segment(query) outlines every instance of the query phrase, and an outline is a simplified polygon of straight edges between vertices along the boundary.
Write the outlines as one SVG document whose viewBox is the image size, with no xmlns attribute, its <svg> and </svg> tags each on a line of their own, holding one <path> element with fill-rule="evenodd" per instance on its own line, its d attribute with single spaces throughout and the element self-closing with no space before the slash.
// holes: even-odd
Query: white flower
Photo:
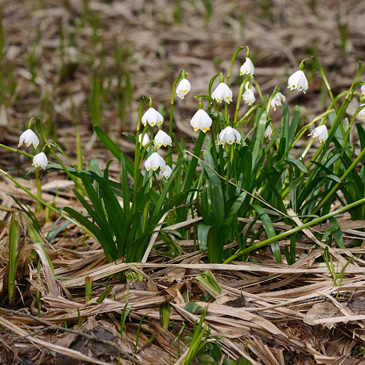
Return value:
<svg viewBox="0 0 365 365">
<path fill-rule="evenodd" d="M 304 73 L 302 70 L 298 70 L 289 77 L 288 82 L 288 87 L 290 90 L 294 90 L 303 91 L 305 94 L 308 88 L 308 82 Z"/>
<path fill-rule="evenodd" d="M 141 143 L 142 135 L 143 134 L 139 134 L 139 143 L 143 146 L 141 147 L 145 147 L 150 141 L 150 139 L 148 135 L 147 134 L 146 132 L 143 137 L 143 139 Z"/>
<path fill-rule="evenodd" d="M 32 166 L 37 167 L 41 167 L 44 169 L 46 169 L 48 162 L 48 160 L 44 152 L 41 152 L 33 157 L 33 161 Z"/>
<path fill-rule="evenodd" d="M 194 128 L 195 131 L 201 130 L 205 133 L 209 130 L 212 124 L 212 120 L 208 114 L 202 109 L 199 109 L 194 115 L 190 121 L 190 125 Z"/>
<path fill-rule="evenodd" d="M 271 139 L 271 137 L 273 133 L 272 129 L 270 125 L 269 124 L 264 133 L 264 135 L 265 137 Z"/>
<path fill-rule="evenodd" d="M 232 91 L 225 83 L 221 82 L 213 92 L 211 95 L 211 97 L 217 101 L 218 103 L 222 103 L 222 101 L 224 101 L 229 104 L 232 100 L 233 95 Z"/>
<path fill-rule="evenodd" d="M 154 142 L 155 146 L 159 148 L 163 145 L 165 148 L 167 145 L 172 146 L 172 140 L 170 136 L 168 134 L 161 130 L 159 130 L 154 139 Z"/>
<path fill-rule="evenodd" d="M 282 103 L 286 101 L 286 97 L 280 92 L 276 93 L 271 102 L 271 106 L 275 111 L 278 106 L 282 107 Z"/>
<path fill-rule="evenodd" d="M 357 117 L 361 119 L 365 120 L 365 108 L 365 104 L 361 104 L 360 107 L 364 107 L 358 114 Z"/>
<path fill-rule="evenodd" d="M 161 156 L 156 152 L 155 152 L 151 154 L 151 155 L 145 162 L 145 167 L 148 172 L 151 168 L 151 170 L 155 171 L 160 168 L 161 171 L 163 171 L 166 165 L 165 162 Z"/>
<path fill-rule="evenodd" d="M 254 74 L 254 66 L 250 58 L 246 58 L 246 60 L 242 66 L 240 68 L 240 75 L 249 75 L 253 76 Z"/>
<path fill-rule="evenodd" d="M 245 85 L 245 91 L 242 96 L 244 102 L 251 106 L 255 101 L 256 100 L 254 94 L 254 92 L 255 90 L 253 86 L 250 90 L 249 85 L 248 81 Z"/>
<path fill-rule="evenodd" d="M 163 121 L 164 120 L 162 115 L 156 110 L 154 108 L 150 107 L 144 114 L 142 117 L 142 120 L 141 120 L 144 126 L 146 126 L 147 122 L 150 126 L 154 127 L 152 126 L 158 125 L 158 126 L 162 125 Z"/>
<path fill-rule="evenodd" d="M 218 137 L 218 142 L 219 144 L 223 144 L 227 143 L 231 145 L 235 142 L 238 143 L 240 142 L 241 138 L 241 136 L 239 132 L 231 127 L 227 126 L 224 130 L 223 129 L 220 133 Z"/>
<path fill-rule="evenodd" d="M 176 93 L 179 98 L 184 99 L 185 95 L 191 90 L 191 85 L 189 81 L 185 78 L 181 80 L 176 89 Z"/>
<path fill-rule="evenodd" d="M 164 170 L 161 173 L 160 171 L 160 176 L 161 176 L 167 179 L 171 176 L 172 170 L 172 168 L 170 166 L 166 165 Z"/>
<path fill-rule="evenodd" d="M 19 148 L 24 142 L 26 146 L 27 147 L 32 144 L 35 149 L 37 148 L 39 144 L 39 140 L 37 136 L 31 129 L 27 129 L 26 131 L 22 133 L 19 139 L 19 145 L 18 143 Z"/>
<path fill-rule="evenodd" d="M 310 136 L 311 136 L 314 138 L 318 137 L 318 138 L 321 144 L 322 143 L 328 138 L 328 133 L 327 129 L 325 125 L 321 125 L 321 126 L 315 128 L 309 135 Z"/>
<path fill-rule="evenodd" d="M 364 97 L 365 99 L 365 85 L 362 85 L 361 87 L 361 91 L 362 97 Z"/>
</svg>

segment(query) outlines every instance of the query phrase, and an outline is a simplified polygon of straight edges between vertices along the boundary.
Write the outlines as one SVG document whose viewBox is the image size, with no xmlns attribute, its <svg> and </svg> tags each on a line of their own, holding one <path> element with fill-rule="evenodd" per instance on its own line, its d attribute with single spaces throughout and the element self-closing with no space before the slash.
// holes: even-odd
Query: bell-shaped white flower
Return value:
<svg viewBox="0 0 365 365">
<path fill-rule="evenodd" d="M 143 136 L 143 139 L 142 139 L 142 134 L 139 135 L 139 143 L 143 146 L 141 147 L 145 147 L 150 141 L 150 139 L 148 135 L 147 134 L 146 132 Z M 141 138 L 142 140 L 142 141 L 141 143 Z"/>
<path fill-rule="evenodd" d="M 155 152 L 151 154 L 151 155 L 145 162 L 145 167 L 147 171 L 151 171 L 149 170 L 155 171 L 159 169 L 159 167 L 161 171 L 163 171 L 166 165 L 165 162 L 161 156 L 156 152 Z"/>
<path fill-rule="evenodd" d="M 232 91 L 225 83 L 221 82 L 212 93 L 211 96 L 214 99 L 219 103 L 226 102 L 228 105 L 231 101 L 232 102 L 233 95 Z"/>
<path fill-rule="evenodd" d="M 249 84 L 248 81 L 245 85 L 245 90 L 242 96 L 243 99 L 245 103 L 246 103 L 250 106 L 254 103 L 256 99 L 254 95 L 254 91 L 255 91 L 254 87 L 249 88 Z"/>
<path fill-rule="evenodd" d="M 24 142 L 27 148 L 30 144 L 31 146 L 32 144 L 35 149 L 37 148 L 39 144 L 39 140 L 36 134 L 31 129 L 27 129 L 26 131 L 22 133 L 19 139 L 19 145 L 18 143 L 19 148 Z"/>
<path fill-rule="evenodd" d="M 163 171 L 160 172 L 160 176 L 166 178 L 164 179 L 168 179 L 171 175 L 172 171 L 172 168 L 170 166 L 166 165 Z"/>
<path fill-rule="evenodd" d="M 189 81 L 185 78 L 179 82 L 179 83 L 176 89 L 176 93 L 177 95 L 180 99 L 184 99 L 185 95 L 191 90 L 191 85 Z"/>
<path fill-rule="evenodd" d="M 33 157 L 33 161 L 32 166 L 36 167 L 40 167 L 44 169 L 46 169 L 48 162 L 48 160 L 45 153 L 44 152 L 40 152 L 42 153 L 39 153 Z"/>
<path fill-rule="evenodd" d="M 275 111 L 277 107 L 282 107 L 282 103 L 286 101 L 286 97 L 280 92 L 277 92 L 273 98 L 272 98 L 271 102 L 271 106 Z"/>
<path fill-rule="evenodd" d="M 190 121 L 190 125 L 194 128 L 195 131 L 201 130 L 205 133 L 209 130 L 212 124 L 212 120 L 208 114 L 202 109 L 199 109 L 194 115 Z"/>
<path fill-rule="evenodd" d="M 159 148 L 163 146 L 166 147 L 169 145 L 170 146 L 172 146 L 172 140 L 170 136 L 168 134 L 161 130 L 159 130 L 154 139 L 154 145 Z"/>
<path fill-rule="evenodd" d="M 268 126 L 265 130 L 264 134 L 265 138 L 267 138 L 271 139 L 273 133 L 272 129 L 270 125 L 268 125 Z"/>
<path fill-rule="evenodd" d="M 321 126 L 315 128 L 309 135 L 310 136 L 311 136 L 314 138 L 318 137 L 319 140 L 321 144 L 322 143 L 328 138 L 328 133 L 327 128 L 325 125 L 321 125 Z"/>
<path fill-rule="evenodd" d="M 161 126 L 164 120 L 162 115 L 155 109 L 151 107 L 143 114 L 141 121 L 145 127 L 147 123 L 152 127 L 156 125 Z"/>
<path fill-rule="evenodd" d="M 304 73 L 302 70 L 298 70 L 289 77 L 288 82 L 288 87 L 290 90 L 294 90 L 303 91 L 305 94 L 308 88 L 308 82 Z"/>
<path fill-rule="evenodd" d="M 241 139 L 241 136 L 239 132 L 235 129 L 229 126 L 220 132 L 220 133 L 218 137 L 218 143 L 222 145 L 226 143 L 230 144 L 231 145 L 234 143 L 239 143 Z"/>
<path fill-rule="evenodd" d="M 364 99 L 365 97 L 365 85 L 362 85 L 361 88 L 361 94 Z"/>
<path fill-rule="evenodd" d="M 254 74 L 254 66 L 250 58 L 246 57 L 246 61 L 242 65 L 240 68 L 240 75 L 249 75 L 253 76 Z"/>
<path fill-rule="evenodd" d="M 361 104 L 363 105 L 360 105 L 360 107 L 364 107 L 364 108 L 360 110 L 360 111 L 357 115 L 358 118 L 365 120 L 365 104 Z"/>
</svg>

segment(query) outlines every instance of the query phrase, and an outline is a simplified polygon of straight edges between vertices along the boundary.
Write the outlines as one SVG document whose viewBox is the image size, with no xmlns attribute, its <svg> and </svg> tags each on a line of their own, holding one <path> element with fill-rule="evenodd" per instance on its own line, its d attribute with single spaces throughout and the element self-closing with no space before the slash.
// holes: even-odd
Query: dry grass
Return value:
<svg viewBox="0 0 365 365">
<path fill-rule="evenodd" d="M 323 226 L 307 230 L 297 245 L 298 261 L 292 266 L 276 263 L 269 252 L 262 251 L 251 256 L 257 263 L 240 263 L 229 265 L 208 265 L 203 254 L 194 250 L 194 241 L 181 241 L 183 253 L 176 259 L 166 258 L 151 251 L 142 264 L 107 263 L 99 244 L 70 226 L 51 243 L 43 242 L 54 266 L 55 278 L 38 242 L 31 242 L 24 227 L 22 234 L 22 253 L 17 278 L 17 297 L 14 307 L 7 308 L 6 288 L 8 227 L 5 223 L 0 226 L 0 274 L 1 280 L 0 357 L 5 365 L 13 362 L 69 364 L 89 363 L 104 364 L 116 363 L 119 355 L 123 363 L 164 364 L 181 363 L 188 347 L 176 337 L 185 324 L 181 338 L 190 333 L 198 316 L 183 309 L 187 300 L 209 308 L 205 323 L 211 327 L 211 339 L 219 344 L 223 353 L 233 359 L 244 357 L 254 364 L 359 364 L 364 362 L 365 278 L 364 248 L 331 249 L 339 269 L 352 257 L 341 286 L 334 286 L 326 266 L 314 260 L 322 254 L 316 248 L 323 245 L 312 233 L 327 229 Z M 37 9 L 37 1 L 2 1 L 6 69 L 3 92 L 4 100 L 0 116 L 0 143 L 15 146 L 20 132 L 33 114 L 41 114 L 45 121 L 51 117 L 58 130 L 59 142 L 72 155 L 75 150 L 74 125 L 80 126 L 85 158 L 97 157 L 103 162 L 108 161 L 104 149 L 90 142 L 91 122 L 86 99 L 93 73 L 100 67 L 98 56 L 103 43 L 105 51 L 105 76 L 111 87 L 103 112 L 104 124 L 116 140 L 120 132 L 115 96 L 115 66 L 112 54 L 114 39 L 133 50 L 128 62 L 134 88 L 134 104 L 126 115 L 124 130 L 133 130 L 139 97 L 151 94 L 156 105 L 168 105 L 170 84 L 181 67 L 189 71 L 195 94 L 205 91 L 210 77 L 222 69 L 227 69 L 230 56 L 237 45 L 248 44 L 256 61 L 257 71 L 264 92 L 270 92 L 277 83 L 284 89 L 286 77 L 308 53 L 315 53 L 328 72 L 335 94 L 349 85 L 359 60 L 365 57 L 364 4 L 358 1 L 258 1 L 213 1 L 213 18 L 205 26 L 203 2 L 180 1 L 184 12 L 180 25 L 174 23 L 172 2 L 161 0 L 114 1 L 111 6 L 101 1 L 90 1 L 90 13 L 98 13 L 101 42 L 92 47 L 92 28 L 88 23 L 78 32 L 78 19 L 82 18 L 82 1 L 47 1 L 44 9 Z M 55 172 L 47 172 L 43 179 L 44 199 L 54 201 L 57 206 L 73 205 L 69 182 Z M 0 182 L 0 220 L 6 222 L 15 205 L 11 194 L 32 206 L 30 199 L 6 180 Z M 308 96 L 290 95 L 289 102 L 300 104 L 308 118 L 319 111 L 318 97 L 321 86 L 318 75 L 312 75 Z M 176 132 L 189 135 L 188 121 L 198 105 L 191 97 L 178 104 L 179 117 L 176 121 Z M 28 160 L 3 151 L 1 166 L 16 176 L 23 176 Z M 365 234 L 356 230 L 365 226 L 364 222 L 352 222 L 345 216 L 338 219 L 347 245 Z M 195 276 L 208 269 L 222 288 L 221 295 L 213 296 Z M 32 44 L 37 39 L 37 28 L 41 38 L 35 47 L 37 58 L 37 77 L 33 86 L 27 58 Z M 166 302 L 171 304 L 170 326 L 166 330 L 161 325 L 159 308 Z M 65 49 L 65 74 L 60 78 L 61 59 L 59 34 L 62 28 L 69 45 Z M 348 34 L 346 60 L 343 55 L 338 28 L 338 13 Z M 84 284 L 87 277 L 93 278 L 93 299 L 85 304 Z M 120 331 L 120 315 L 127 302 L 130 313 L 121 340 Z M 108 286 L 112 290 L 103 302 L 96 301 Z M 39 317 L 36 299 L 37 292 L 41 293 L 42 305 Z M 34 250 L 39 254 L 41 273 L 38 277 Z M 12 77 L 17 81 L 15 91 L 9 94 Z M 125 151 L 133 151 L 133 146 L 120 141 Z M 42 228 L 45 235 L 54 222 L 50 221 Z M 32 181 L 24 180 L 24 184 L 35 189 Z M 46 107 L 44 101 L 46 94 L 52 107 Z M 277 225 L 277 230 L 286 230 L 285 225 Z M 140 340 L 135 352 L 137 332 Z M 314 10 L 309 4 L 317 4 Z"/>
</svg>

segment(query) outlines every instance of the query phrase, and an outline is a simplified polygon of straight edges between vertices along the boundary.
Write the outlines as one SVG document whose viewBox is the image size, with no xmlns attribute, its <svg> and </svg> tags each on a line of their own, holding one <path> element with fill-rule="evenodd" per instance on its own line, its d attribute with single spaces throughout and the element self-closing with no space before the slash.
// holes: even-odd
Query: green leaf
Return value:
<svg viewBox="0 0 365 365">
<path fill-rule="evenodd" d="M 207 225 L 203 223 L 200 223 L 198 226 L 197 235 L 198 233 L 198 240 L 199 248 L 201 252 L 205 252 L 207 250 L 208 244 L 208 238 L 209 232 L 212 227 L 211 225 Z"/>
<path fill-rule="evenodd" d="M 289 163 L 293 164 L 295 166 L 301 171 L 304 173 L 307 173 L 308 171 L 302 162 L 301 162 L 293 157 L 294 156 L 289 155 L 288 156 L 285 160 L 286 161 Z"/>
<path fill-rule="evenodd" d="M 184 309 L 190 313 L 195 314 L 201 314 L 204 310 L 205 309 L 197 304 L 198 303 L 192 302 L 188 302 L 184 307 Z"/>
<path fill-rule="evenodd" d="M 259 215 L 264 227 L 267 237 L 267 238 L 271 238 L 276 236 L 276 233 L 271 220 L 269 216 L 261 206 L 257 205 L 252 205 L 252 206 L 256 211 L 258 215 Z M 271 248 L 274 256 L 277 261 L 277 262 L 281 262 L 281 254 L 279 245 L 277 241 L 273 241 L 275 242 L 271 243 Z"/>
</svg>

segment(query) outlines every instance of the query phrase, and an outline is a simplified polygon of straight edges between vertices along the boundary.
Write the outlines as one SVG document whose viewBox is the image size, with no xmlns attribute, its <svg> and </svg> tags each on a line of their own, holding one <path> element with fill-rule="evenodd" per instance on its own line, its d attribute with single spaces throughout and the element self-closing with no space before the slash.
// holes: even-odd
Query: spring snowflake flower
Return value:
<svg viewBox="0 0 365 365">
<path fill-rule="evenodd" d="M 161 130 L 159 130 L 154 139 L 154 142 L 155 146 L 159 148 L 163 146 L 166 147 L 169 145 L 170 146 L 172 146 L 172 140 L 170 136 L 168 134 Z"/>
<path fill-rule="evenodd" d="M 234 143 L 239 143 L 241 139 L 241 135 L 240 134 L 237 130 L 233 128 L 228 126 L 223 130 L 220 133 L 218 137 L 218 143 L 221 145 L 227 143 L 231 145 Z"/>
<path fill-rule="evenodd" d="M 321 125 L 321 126 L 315 128 L 309 135 L 310 136 L 311 136 L 314 138 L 318 137 L 319 140 L 321 144 L 322 143 L 328 138 L 328 133 L 327 128 L 325 125 Z"/>
<path fill-rule="evenodd" d="M 48 162 L 48 160 L 44 152 L 41 152 L 33 157 L 33 161 L 32 166 L 36 167 L 40 167 L 44 169 L 45 170 L 47 166 Z"/>
<path fill-rule="evenodd" d="M 361 91 L 362 97 L 364 97 L 365 99 L 365 85 L 362 85 L 361 87 Z"/>
<path fill-rule="evenodd" d="M 275 111 L 277 107 L 282 107 L 282 103 L 286 101 L 286 97 L 280 92 L 276 93 L 271 102 L 271 106 Z"/>
<path fill-rule="evenodd" d="M 155 109 L 151 107 L 143 114 L 141 121 L 145 127 L 147 123 L 152 127 L 156 125 L 161 126 L 164 120 L 162 115 Z"/>
<path fill-rule="evenodd" d="M 191 85 L 189 81 L 185 78 L 181 80 L 176 89 L 176 93 L 179 98 L 183 100 L 185 96 L 191 89 Z"/>
<path fill-rule="evenodd" d="M 246 61 L 244 63 L 240 68 L 240 75 L 249 75 L 253 76 L 254 74 L 254 66 L 250 58 L 246 57 Z"/>
<path fill-rule="evenodd" d="M 37 148 L 39 144 L 39 140 L 37 136 L 31 129 L 27 129 L 26 131 L 22 133 L 19 139 L 19 145 L 18 143 L 19 148 L 24 142 L 26 146 L 27 147 L 32 144 L 35 149 Z"/>
<path fill-rule="evenodd" d="M 159 169 L 159 167 L 161 171 L 163 171 L 166 165 L 165 162 L 161 156 L 156 152 L 155 152 L 151 154 L 151 155 L 145 162 L 145 167 L 147 171 L 151 170 L 155 171 Z"/>
<path fill-rule="evenodd" d="M 199 109 L 194 115 L 190 121 L 190 125 L 194 128 L 195 131 L 201 130 L 205 133 L 209 130 L 212 124 L 212 120 L 208 114 L 202 109 Z"/>
<path fill-rule="evenodd" d="M 268 126 L 265 130 L 264 134 L 265 138 L 267 138 L 271 139 L 273 133 L 272 129 L 270 125 L 268 125 Z"/>
<path fill-rule="evenodd" d="M 365 120 L 365 108 L 365 104 L 361 104 L 360 107 L 364 107 L 358 114 L 357 117 L 361 119 Z"/>
<path fill-rule="evenodd" d="M 141 147 L 145 147 L 150 141 L 150 139 L 148 135 L 147 134 L 146 132 L 143 137 L 143 140 L 142 137 L 142 134 L 139 135 L 139 143 L 143 146 Z M 142 139 L 142 141 L 141 143 L 141 138 Z"/>
<path fill-rule="evenodd" d="M 160 171 L 160 176 L 165 178 L 166 179 L 170 178 L 172 172 L 172 168 L 170 166 L 166 165 L 164 170 L 161 173 Z"/>
<path fill-rule="evenodd" d="M 298 70 L 289 77 L 288 82 L 288 87 L 290 90 L 294 90 L 303 91 L 305 94 L 308 88 L 308 82 L 304 73 L 302 70 Z"/>
<path fill-rule="evenodd" d="M 256 99 L 254 95 L 255 88 L 253 87 L 249 88 L 249 84 L 248 81 L 245 85 L 245 91 L 242 96 L 243 99 L 245 103 L 246 103 L 250 106 L 254 103 Z"/>
<path fill-rule="evenodd" d="M 213 92 L 211 95 L 211 97 L 217 101 L 218 103 L 222 103 L 224 100 L 228 105 L 231 101 L 232 102 L 233 95 L 232 91 L 225 83 L 221 82 Z"/>
</svg>

